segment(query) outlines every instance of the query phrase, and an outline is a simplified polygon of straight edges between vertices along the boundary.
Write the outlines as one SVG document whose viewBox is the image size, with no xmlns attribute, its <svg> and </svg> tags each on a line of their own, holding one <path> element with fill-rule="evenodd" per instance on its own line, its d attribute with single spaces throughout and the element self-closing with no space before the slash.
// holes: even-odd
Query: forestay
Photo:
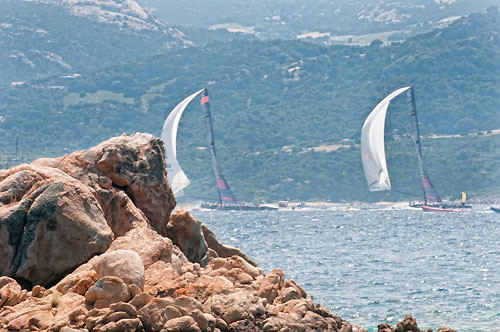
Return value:
<svg viewBox="0 0 500 332">
<path fill-rule="evenodd" d="M 365 121 L 362 129 L 361 140 L 361 154 L 363 167 L 367 183 L 370 191 L 391 190 L 391 184 L 387 168 L 384 143 L 384 134 L 386 113 L 391 100 L 411 87 L 404 87 L 393 92 L 380 102 L 372 111 Z"/>
<path fill-rule="evenodd" d="M 177 131 L 180 119 L 187 105 L 199 94 L 203 91 L 203 88 L 185 99 L 172 110 L 165 121 L 161 135 L 161 138 L 165 146 L 165 155 L 168 181 L 175 195 L 183 192 L 181 191 L 191 183 L 181 168 L 177 160 L 176 151 L 176 139 Z"/>
</svg>

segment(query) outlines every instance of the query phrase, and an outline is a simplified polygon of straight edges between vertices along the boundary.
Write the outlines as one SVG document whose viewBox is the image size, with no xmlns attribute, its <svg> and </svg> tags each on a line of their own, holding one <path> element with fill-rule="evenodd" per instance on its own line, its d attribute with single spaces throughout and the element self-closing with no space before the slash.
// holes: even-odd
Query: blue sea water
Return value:
<svg viewBox="0 0 500 332">
<path fill-rule="evenodd" d="M 373 331 L 382 323 L 396 324 L 409 312 L 416 318 L 420 328 L 435 328 L 444 325 L 463 331 L 500 331 L 500 216 L 484 208 L 464 213 L 425 213 L 419 210 L 386 208 L 365 205 L 358 208 L 350 206 L 328 209 L 281 211 L 192 211 L 194 216 L 209 226 L 222 243 L 238 247 L 255 260 L 266 273 L 275 268 L 284 270 L 286 278 L 299 282 L 314 299 L 345 319 Z"/>
</svg>

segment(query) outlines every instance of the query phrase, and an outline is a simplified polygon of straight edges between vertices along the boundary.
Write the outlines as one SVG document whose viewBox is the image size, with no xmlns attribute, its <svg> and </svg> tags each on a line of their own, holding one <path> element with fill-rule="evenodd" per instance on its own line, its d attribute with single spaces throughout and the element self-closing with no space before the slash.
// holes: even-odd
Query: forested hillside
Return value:
<svg viewBox="0 0 500 332">
<path fill-rule="evenodd" d="M 128 132 L 145 131 L 158 135 L 169 111 L 187 95 L 208 85 L 213 109 L 214 127 L 220 160 L 227 178 L 239 199 L 250 200 L 291 198 L 296 199 L 367 200 L 404 198 L 393 193 L 371 194 L 367 192 L 359 160 L 359 135 L 364 119 L 377 102 L 398 87 L 414 85 L 424 147 L 424 156 L 436 186 L 443 196 L 452 196 L 463 190 L 486 193 L 499 192 L 498 148 L 500 140 L 492 131 L 500 128 L 499 108 L 500 104 L 500 42 L 498 34 L 500 19 L 498 9 L 491 9 L 485 14 L 475 14 L 457 21 L 449 27 L 411 38 L 403 43 L 382 47 L 376 42 L 367 47 L 337 46 L 322 46 L 299 41 L 241 41 L 213 43 L 202 48 L 191 48 L 154 55 L 129 64 L 112 66 L 71 80 L 57 76 L 18 86 L 4 87 L 0 95 L 0 131 L 2 151 L 13 151 L 17 136 L 21 150 L 30 155 L 53 154 L 93 145 L 110 136 Z M 178 143 L 178 158 L 193 184 L 185 192 L 197 196 L 214 195 L 208 151 L 204 150 L 205 134 L 198 99 L 187 109 L 180 123 Z M 419 192 L 415 157 L 408 137 L 409 121 L 405 99 L 401 98 L 395 100 L 389 111 L 386 129 L 391 138 L 388 144 L 388 162 L 394 185 L 402 190 Z M 454 135 L 463 137 L 430 138 L 432 135 Z"/>
<path fill-rule="evenodd" d="M 2 0 L 0 14 L 0 84 L 32 80 L 57 73 L 64 74 L 85 73 L 97 68 L 134 60 L 162 49 L 181 48 L 190 44 L 180 32 L 151 16 L 140 7 L 132 2 L 109 1 L 105 3 L 66 2 L 61 0 Z"/>
</svg>

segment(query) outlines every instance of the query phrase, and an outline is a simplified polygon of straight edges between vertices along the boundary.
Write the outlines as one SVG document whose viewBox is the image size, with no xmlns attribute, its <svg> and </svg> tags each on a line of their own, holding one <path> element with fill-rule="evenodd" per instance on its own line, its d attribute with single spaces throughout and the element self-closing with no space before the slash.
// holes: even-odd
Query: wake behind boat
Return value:
<svg viewBox="0 0 500 332">
<path fill-rule="evenodd" d="M 251 211 L 274 210 L 278 210 L 278 208 L 276 207 L 262 205 L 249 203 L 227 204 L 223 204 L 221 205 L 217 204 L 203 203 L 202 205 L 201 203 L 201 208 L 205 209 L 216 210 L 223 210 L 228 211 L 232 210 Z"/>
<path fill-rule="evenodd" d="M 388 107 L 391 101 L 403 92 L 407 91 L 407 100 L 409 105 L 413 139 L 416 151 L 420 174 L 422 181 L 424 203 L 414 204 L 411 206 L 420 207 L 427 212 L 456 212 L 471 207 L 465 205 L 464 196 L 461 204 L 459 205 L 448 202 L 443 202 L 433 185 L 424 167 L 422 156 L 417 114 L 414 96 L 412 87 L 404 87 L 393 92 L 385 98 L 374 108 L 365 121 L 362 129 L 361 140 L 361 155 L 364 172 L 368 186 L 370 191 L 374 191 L 391 190 L 391 184 L 386 162 L 384 139 L 385 120 Z"/>
</svg>

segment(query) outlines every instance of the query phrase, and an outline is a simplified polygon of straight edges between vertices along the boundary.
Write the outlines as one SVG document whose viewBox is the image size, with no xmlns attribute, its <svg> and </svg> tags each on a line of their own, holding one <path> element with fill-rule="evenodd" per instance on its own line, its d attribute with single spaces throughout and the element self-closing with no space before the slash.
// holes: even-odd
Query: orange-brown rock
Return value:
<svg viewBox="0 0 500 332">
<path fill-rule="evenodd" d="M 206 331 L 209 326 L 212 330 L 215 326 L 215 320 L 212 315 L 207 314 L 207 315 L 203 313 L 202 308 L 201 309 L 196 309 L 189 311 L 189 314 L 194 320 L 198 326 L 202 331 Z"/>
<path fill-rule="evenodd" d="M 93 263 L 93 270 L 96 271 L 98 280 L 99 279 L 106 276 L 114 276 L 119 278 L 128 285 L 135 284 L 142 290 L 144 286 L 144 266 L 141 258 L 135 251 L 122 249 L 107 252 L 99 256 Z"/>
<path fill-rule="evenodd" d="M 256 283 L 253 285 L 256 290 L 256 295 L 263 298 L 267 299 L 268 303 L 272 304 L 278 296 L 279 292 L 283 285 L 284 281 L 284 275 L 283 271 L 279 269 L 276 269 L 271 271 L 268 275 L 257 279 Z"/>
<path fill-rule="evenodd" d="M 135 308 L 140 309 L 150 302 L 152 300 L 153 296 L 152 296 L 147 293 L 143 292 L 136 295 L 129 301 L 129 304 L 133 305 Z"/>
<path fill-rule="evenodd" d="M 213 295 L 218 294 L 228 294 L 235 290 L 234 284 L 226 278 L 222 276 L 217 276 L 213 277 L 203 274 L 196 279 L 194 283 L 187 284 L 183 289 L 179 289 L 176 295 L 184 295 L 191 296 L 197 299 L 206 299 Z"/>
<path fill-rule="evenodd" d="M 410 315 L 406 315 L 402 321 L 398 323 L 394 331 L 397 332 L 420 332 L 420 330 L 418 327 L 416 320 Z"/>
<path fill-rule="evenodd" d="M 378 332 L 392 332 L 394 331 L 394 327 L 391 325 L 386 323 L 384 324 L 379 324 L 378 327 Z"/>
<path fill-rule="evenodd" d="M 441 327 L 440 327 L 435 331 L 438 332 L 457 332 L 457 331 L 449 327 L 443 326 Z"/>
<path fill-rule="evenodd" d="M 83 296 L 73 293 L 62 294 L 56 291 L 47 291 L 45 296 L 41 297 L 30 297 L 7 310 L 0 311 L 0 331 L 2 324 L 11 330 L 35 329 L 45 331 L 59 331 L 62 327 L 72 324 L 72 314 L 77 310 L 81 308 L 84 314 L 84 300 Z M 80 318 L 84 318 L 83 314 Z"/>
<path fill-rule="evenodd" d="M 1 181 L 0 186 L 0 205 L 8 205 L 21 200 L 25 194 L 32 189 L 35 184 L 43 180 L 43 177 L 39 175 L 35 172 L 29 169 L 24 169 L 23 167 L 19 167 L 19 169 L 5 171 L 5 170 L 0 171 L 0 177 Z"/>
<path fill-rule="evenodd" d="M 341 332 L 352 331 L 352 327 L 348 322 L 344 321 L 339 317 L 332 314 L 327 311 L 320 310 L 313 304 L 311 300 L 305 299 L 299 300 L 290 300 L 283 306 L 278 305 L 278 312 L 266 318 L 263 324 L 263 331 L 279 331 L 283 330 L 300 331 L 304 331 L 308 330 L 315 331 L 337 331 Z"/>
<path fill-rule="evenodd" d="M 161 331 L 162 332 L 201 332 L 200 328 L 198 326 L 193 318 L 189 316 L 182 316 L 184 317 L 175 318 L 167 321 Z"/>
<path fill-rule="evenodd" d="M 73 328 L 66 326 L 62 328 L 61 328 L 60 332 L 87 332 L 87 330 Z"/>
<path fill-rule="evenodd" d="M 85 307 L 85 298 L 81 295 L 71 292 L 62 295 L 53 300 L 53 304 L 56 300 L 57 301 L 53 324 L 50 326 L 54 330 L 58 330 L 65 326 L 69 326 L 72 322 L 72 318 L 75 318 L 79 316 L 74 316 L 74 314 L 77 310 L 81 308 L 82 312 L 80 313 L 83 314 L 86 312 Z"/>
<path fill-rule="evenodd" d="M 129 290 L 127 286 L 121 278 L 110 276 L 105 276 L 100 279 L 92 286 L 88 290 L 85 294 L 85 300 L 91 303 L 94 303 L 94 307 L 99 308 L 108 307 L 110 304 L 122 301 L 128 302 L 131 298 Z"/>
<path fill-rule="evenodd" d="M 352 325 L 352 332 L 367 332 L 369 331 L 361 326 L 357 325 L 356 325 Z"/>
<path fill-rule="evenodd" d="M 228 325 L 236 321 L 252 318 L 254 319 L 261 316 L 265 313 L 265 306 L 268 302 L 245 291 L 239 291 L 226 295 L 216 294 L 207 299 L 203 305 L 204 310 L 212 314 L 213 315 L 221 317 Z"/>
<path fill-rule="evenodd" d="M 307 295 L 303 288 L 292 280 L 286 280 L 283 284 L 282 288 L 280 289 L 279 294 L 276 300 L 279 303 L 285 303 L 291 300 L 303 299 L 307 297 Z"/>
<path fill-rule="evenodd" d="M 240 256 L 253 266 L 257 266 L 257 263 L 237 248 L 228 245 L 224 245 L 220 243 L 217 239 L 215 235 L 207 226 L 202 223 L 201 228 L 206 242 L 208 246 L 209 250 L 213 251 L 217 257 L 225 258 L 235 256 Z"/>
<path fill-rule="evenodd" d="M 107 249 L 112 239 L 112 233 L 107 225 L 97 201 L 89 188 L 59 170 L 50 168 L 23 165 L 2 174 L 0 178 L 0 187 L 5 181 L 9 182 L 11 177 L 16 177 L 16 173 L 22 171 L 33 176 L 28 176 L 27 180 L 32 181 L 29 186 L 29 190 L 22 196 L 18 193 L 15 197 L 20 197 L 19 201 L 15 201 L 7 205 L 0 205 L 0 265 L 2 269 L 2 274 L 20 278 L 35 284 L 45 284 L 58 278 L 69 269 L 73 268 L 84 262 L 95 253 L 100 253 Z"/>
<path fill-rule="evenodd" d="M 181 209 L 172 214 L 167 226 L 167 234 L 174 244 L 179 247 L 190 262 L 199 263 L 202 267 L 206 265 L 209 259 L 207 253 L 208 247 L 207 245 L 201 229 L 201 223 L 197 220 L 187 211 Z"/>
<path fill-rule="evenodd" d="M 148 134 L 138 133 L 130 136 L 124 135 L 110 139 L 88 150 L 77 151 L 64 157 L 49 159 L 38 159 L 34 164 L 58 168 L 93 189 L 101 205 L 108 223 L 117 235 L 122 235 L 135 226 L 150 226 L 162 235 L 166 235 L 166 227 L 170 214 L 176 203 L 166 178 L 163 144 L 160 139 Z"/>
<path fill-rule="evenodd" d="M 144 326 L 147 330 L 160 331 L 168 320 L 174 319 L 183 316 L 182 312 L 176 307 L 173 300 L 169 298 L 155 298 L 152 300 L 138 311 L 138 314 Z"/>
<path fill-rule="evenodd" d="M 117 303 L 111 304 L 109 308 L 113 311 L 116 312 L 122 312 L 126 313 L 129 317 L 137 317 L 137 309 L 132 305 L 128 303 L 123 302 L 119 302 Z"/>
<path fill-rule="evenodd" d="M 172 264 L 163 262 L 164 261 L 158 261 L 150 266 L 146 269 L 145 274 L 145 283 L 144 290 L 149 294 L 153 296 L 172 296 L 175 291 L 180 288 L 184 287 L 186 284 L 184 281 L 180 279 L 180 275 L 177 270 L 172 267 Z"/>
<path fill-rule="evenodd" d="M 76 294 L 84 295 L 88 290 L 97 280 L 97 273 L 93 270 L 84 270 L 82 271 L 76 271 L 68 275 L 64 278 L 55 286 L 56 290 L 64 294 L 68 292 L 78 293 Z"/>
<path fill-rule="evenodd" d="M 203 308 L 202 304 L 194 298 L 186 296 L 180 296 L 174 299 L 174 304 L 178 307 L 183 309 L 187 312 L 191 312 L 195 310 L 200 310 L 200 312 Z"/>
<path fill-rule="evenodd" d="M 146 269 L 155 262 L 161 261 L 166 263 L 170 263 L 173 268 L 180 273 L 181 268 L 187 261 L 187 259 L 179 248 L 173 244 L 170 239 L 160 235 L 152 229 L 139 227 L 131 230 L 121 237 L 115 239 L 109 248 L 107 252 L 121 249 L 132 250 L 138 253 L 142 260 L 145 268 Z"/>
<path fill-rule="evenodd" d="M 27 291 L 21 289 L 21 286 L 13 279 L 5 276 L 0 278 L 0 308 L 4 306 L 13 306 L 25 300 L 28 296 Z"/>
</svg>

